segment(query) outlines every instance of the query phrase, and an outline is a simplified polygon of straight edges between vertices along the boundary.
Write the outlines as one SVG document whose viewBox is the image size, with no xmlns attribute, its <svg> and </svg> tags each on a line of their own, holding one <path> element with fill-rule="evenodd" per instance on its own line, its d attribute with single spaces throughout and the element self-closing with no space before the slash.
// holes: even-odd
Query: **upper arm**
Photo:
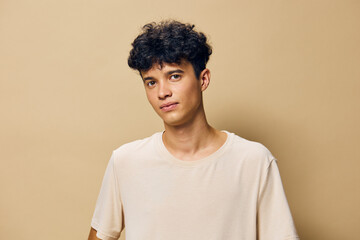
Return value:
<svg viewBox="0 0 360 240">
<path fill-rule="evenodd" d="M 89 235 L 88 240 L 100 240 L 99 237 L 98 239 L 96 235 L 97 231 L 93 228 L 91 228 L 90 231 Z"/>
<path fill-rule="evenodd" d="M 90 236 L 97 234 L 98 238 L 92 238 L 97 240 L 99 237 L 104 240 L 114 240 L 119 238 L 120 234 L 124 227 L 124 220 L 123 216 L 122 205 L 118 183 L 117 175 L 114 162 L 115 157 L 113 153 L 107 166 L 103 179 L 102 185 L 99 193 L 91 223 L 91 227 L 95 230 L 91 230 Z"/>
<path fill-rule="evenodd" d="M 286 238 L 297 239 L 297 234 L 283 187 L 281 180 L 279 171 L 276 163 L 276 159 L 273 159 L 267 169 L 265 180 L 263 184 L 259 199 L 258 206 L 258 229 L 259 239 L 263 239 L 264 237 L 267 239 L 280 239 L 280 237 L 284 239 Z"/>
</svg>

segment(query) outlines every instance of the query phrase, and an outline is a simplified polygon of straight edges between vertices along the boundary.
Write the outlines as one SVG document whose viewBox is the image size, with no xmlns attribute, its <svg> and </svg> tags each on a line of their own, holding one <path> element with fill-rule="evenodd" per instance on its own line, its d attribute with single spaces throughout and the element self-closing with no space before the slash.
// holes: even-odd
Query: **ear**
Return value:
<svg viewBox="0 0 360 240">
<path fill-rule="evenodd" d="M 210 79 L 211 77 L 210 70 L 206 68 L 200 73 L 199 79 L 200 77 L 201 91 L 205 91 L 209 85 L 210 83 Z"/>
</svg>

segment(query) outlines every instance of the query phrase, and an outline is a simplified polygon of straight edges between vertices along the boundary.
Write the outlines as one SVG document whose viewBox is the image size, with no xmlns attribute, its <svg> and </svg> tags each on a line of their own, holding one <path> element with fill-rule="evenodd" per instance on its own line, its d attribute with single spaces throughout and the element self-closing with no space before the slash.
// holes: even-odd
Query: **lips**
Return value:
<svg viewBox="0 0 360 240">
<path fill-rule="evenodd" d="M 176 102 L 169 102 L 171 103 L 166 103 L 161 105 L 160 108 L 162 111 L 168 111 L 172 110 L 176 108 L 178 103 Z"/>
</svg>

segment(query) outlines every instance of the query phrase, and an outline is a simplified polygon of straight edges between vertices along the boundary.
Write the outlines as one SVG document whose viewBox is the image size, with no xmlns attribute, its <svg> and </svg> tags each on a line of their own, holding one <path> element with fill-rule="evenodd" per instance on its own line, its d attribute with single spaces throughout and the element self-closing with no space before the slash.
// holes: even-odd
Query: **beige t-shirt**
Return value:
<svg viewBox="0 0 360 240">
<path fill-rule="evenodd" d="M 285 196 L 276 161 L 270 152 L 261 144 L 244 139 L 232 133 L 225 131 L 228 136 L 226 141 L 221 148 L 209 156 L 195 161 L 185 161 L 177 159 L 169 153 L 162 141 L 162 132 L 156 133 L 150 137 L 123 145 L 113 152 L 107 167 L 93 217 L 91 226 L 97 230 L 97 238 L 108 240 L 118 239 L 122 230 L 125 226 L 126 240 L 287 240 L 298 239 L 287 201 Z"/>
</svg>

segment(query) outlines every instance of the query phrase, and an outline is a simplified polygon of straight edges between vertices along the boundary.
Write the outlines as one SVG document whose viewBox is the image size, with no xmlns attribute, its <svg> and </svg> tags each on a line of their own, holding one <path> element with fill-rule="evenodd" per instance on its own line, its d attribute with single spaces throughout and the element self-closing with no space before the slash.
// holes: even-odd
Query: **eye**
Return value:
<svg viewBox="0 0 360 240">
<path fill-rule="evenodd" d="M 156 82 L 152 80 L 153 81 L 149 81 L 145 84 L 149 87 L 153 87 L 154 86 Z"/>
<path fill-rule="evenodd" d="M 177 74 L 173 74 L 175 75 L 171 75 L 170 79 L 175 80 L 179 80 L 181 77 L 181 75 Z"/>
</svg>

